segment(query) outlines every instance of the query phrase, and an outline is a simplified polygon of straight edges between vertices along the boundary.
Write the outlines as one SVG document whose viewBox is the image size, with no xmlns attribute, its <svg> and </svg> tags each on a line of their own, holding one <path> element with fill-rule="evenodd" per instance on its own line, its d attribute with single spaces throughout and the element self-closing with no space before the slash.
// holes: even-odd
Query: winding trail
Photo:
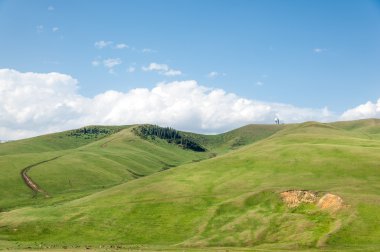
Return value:
<svg viewBox="0 0 380 252">
<path fill-rule="evenodd" d="M 41 164 L 58 159 L 59 158 L 63 156 L 58 156 L 47 160 L 41 161 L 37 163 L 30 165 L 21 170 L 21 176 L 26 185 L 34 192 L 37 194 L 37 193 L 41 193 L 45 195 L 45 197 L 49 197 L 48 193 L 41 188 L 28 176 L 27 172 L 32 168 Z"/>
</svg>

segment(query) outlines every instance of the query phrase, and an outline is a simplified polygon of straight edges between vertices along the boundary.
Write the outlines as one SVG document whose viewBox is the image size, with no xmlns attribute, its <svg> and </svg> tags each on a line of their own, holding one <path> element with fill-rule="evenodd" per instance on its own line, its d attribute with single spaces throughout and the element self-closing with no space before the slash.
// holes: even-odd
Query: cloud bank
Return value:
<svg viewBox="0 0 380 252">
<path fill-rule="evenodd" d="M 357 119 L 374 118 L 380 118 L 380 98 L 379 98 L 376 103 L 369 101 L 366 103 L 358 106 L 354 108 L 348 110 L 342 114 L 341 119 L 344 120 L 353 120 Z"/>
<path fill-rule="evenodd" d="M 194 80 L 159 83 L 152 89 L 138 88 L 123 92 L 110 90 L 89 98 L 78 93 L 78 81 L 69 75 L 58 73 L 23 73 L 9 69 L 0 69 L 0 140 L 7 140 L 24 138 L 46 133 L 60 131 L 93 124 L 112 125 L 147 123 L 152 123 L 184 130 L 207 133 L 221 132 L 251 123 L 273 123 L 274 118 L 278 117 L 287 123 L 312 120 L 325 121 L 331 121 L 339 118 L 326 108 L 318 109 L 302 108 L 287 104 L 264 102 L 242 98 L 232 93 L 228 93 L 221 89 L 214 89 L 201 86 Z M 351 119 L 380 116 L 380 98 L 376 104 L 370 102 L 349 110 L 342 114 L 341 119 Z"/>
</svg>

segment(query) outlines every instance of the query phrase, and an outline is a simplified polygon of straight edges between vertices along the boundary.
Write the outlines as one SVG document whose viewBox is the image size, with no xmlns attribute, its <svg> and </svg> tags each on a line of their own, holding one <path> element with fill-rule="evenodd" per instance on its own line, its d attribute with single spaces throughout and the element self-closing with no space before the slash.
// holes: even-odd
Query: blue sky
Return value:
<svg viewBox="0 0 380 252">
<path fill-rule="evenodd" d="M 113 90 L 126 94 L 136 88 L 152 89 L 162 82 L 166 83 L 195 80 L 198 86 L 224 90 L 227 94 L 234 93 L 238 97 L 254 101 L 287 104 L 300 108 L 321 109 L 325 107 L 337 116 L 370 100 L 374 106 L 380 95 L 380 2 L 363 0 L 349 1 L 303 1 L 299 0 L 225 1 L 152 0 L 148 1 L 0 1 L 0 69 L 13 69 L 20 74 L 28 72 L 48 74 L 53 71 L 77 79 L 76 94 L 88 98 Z M 22 129 L 15 124 L 12 129 Z"/>
</svg>

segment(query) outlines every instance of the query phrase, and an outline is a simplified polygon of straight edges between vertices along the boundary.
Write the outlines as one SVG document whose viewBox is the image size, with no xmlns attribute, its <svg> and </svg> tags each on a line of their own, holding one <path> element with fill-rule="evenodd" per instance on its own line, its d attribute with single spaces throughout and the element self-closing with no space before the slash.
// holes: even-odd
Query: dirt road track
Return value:
<svg viewBox="0 0 380 252">
<path fill-rule="evenodd" d="M 46 160 L 30 165 L 21 170 L 21 176 L 26 185 L 33 191 L 36 193 L 41 193 L 45 195 L 45 197 L 49 197 L 48 193 L 41 188 L 28 176 L 27 172 L 32 168 L 44 163 L 55 160 L 61 157 L 62 156 L 58 156 L 51 159 Z"/>
</svg>

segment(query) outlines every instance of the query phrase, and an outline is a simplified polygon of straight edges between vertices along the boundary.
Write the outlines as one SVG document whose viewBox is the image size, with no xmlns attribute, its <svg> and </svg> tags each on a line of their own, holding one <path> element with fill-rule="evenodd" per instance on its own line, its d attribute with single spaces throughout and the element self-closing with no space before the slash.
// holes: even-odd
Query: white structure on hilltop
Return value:
<svg viewBox="0 0 380 252">
<path fill-rule="evenodd" d="M 279 125 L 280 123 L 280 121 L 278 117 L 277 117 L 274 119 L 275 123 L 275 124 Z"/>
</svg>

